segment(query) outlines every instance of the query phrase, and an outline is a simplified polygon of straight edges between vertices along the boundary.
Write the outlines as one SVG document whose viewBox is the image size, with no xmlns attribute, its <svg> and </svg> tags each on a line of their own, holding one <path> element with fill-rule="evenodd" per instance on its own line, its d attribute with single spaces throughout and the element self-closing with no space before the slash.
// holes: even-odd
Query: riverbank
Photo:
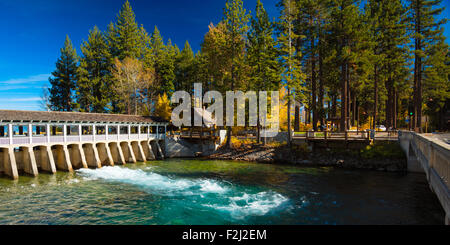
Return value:
<svg viewBox="0 0 450 245">
<path fill-rule="evenodd" d="M 378 143 L 372 146 L 368 146 L 364 149 L 317 149 L 313 150 L 306 145 L 293 146 L 290 150 L 286 144 L 270 145 L 264 145 L 251 143 L 249 144 L 242 144 L 238 147 L 231 149 L 224 147 L 219 148 L 217 152 L 209 156 L 208 159 L 241 161 L 266 163 L 289 164 L 308 167 L 317 166 L 328 166 L 349 169 L 363 169 L 392 172 L 404 172 L 407 168 L 407 164 L 406 157 L 397 143 Z"/>
</svg>

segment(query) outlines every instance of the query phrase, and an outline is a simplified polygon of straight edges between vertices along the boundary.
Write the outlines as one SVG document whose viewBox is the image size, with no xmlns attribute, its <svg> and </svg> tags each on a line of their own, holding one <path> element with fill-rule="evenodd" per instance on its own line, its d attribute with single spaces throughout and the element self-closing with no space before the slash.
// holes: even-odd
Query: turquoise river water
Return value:
<svg viewBox="0 0 450 245">
<path fill-rule="evenodd" d="M 120 166 L 78 170 L 74 173 L 65 173 L 59 172 L 55 175 L 40 174 L 38 178 L 22 177 L 16 182 L 0 177 L 0 224 L 131 224 L 144 225 L 197 224 L 201 225 L 220 224 L 394 224 L 443 224 L 444 213 L 437 199 L 429 189 L 424 175 L 416 174 L 401 174 L 367 171 L 359 171 L 328 168 L 308 168 L 291 166 L 222 161 L 190 160 L 173 159 Z"/>
</svg>

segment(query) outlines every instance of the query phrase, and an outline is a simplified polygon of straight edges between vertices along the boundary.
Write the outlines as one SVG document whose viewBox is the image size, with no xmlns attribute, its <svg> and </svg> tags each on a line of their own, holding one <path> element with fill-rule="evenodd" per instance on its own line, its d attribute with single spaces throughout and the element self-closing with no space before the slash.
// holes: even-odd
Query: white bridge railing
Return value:
<svg viewBox="0 0 450 245">
<path fill-rule="evenodd" d="M 404 150 L 408 153 L 408 161 L 418 161 L 426 174 L 426 176 L 431 188 L 438 198 L 446 213 L 445 223 L 450 226 L 450 145 L 442 141 L 426 135 L 403 131 L 399 134 L 399 138 L 401 145 L 403 144 Z"/>
<path fill-rule="evenodd" d="M 119 135 L 80 135 L 68 135 L 64 137 L 63 135 L 51 136 L 42 135 L 29 137 L 30 136 L 13 136 L 12 138 L 4 137 L 0 137 L 0 145 L 14 145 L 37 144 L 55 143 L 90 142 L 105 141 L 138 140 L 160 139 L 164 139 L 165 135 L 163 134 L 156 135 L 156 134 L 123 134 Z"/>
</svg>

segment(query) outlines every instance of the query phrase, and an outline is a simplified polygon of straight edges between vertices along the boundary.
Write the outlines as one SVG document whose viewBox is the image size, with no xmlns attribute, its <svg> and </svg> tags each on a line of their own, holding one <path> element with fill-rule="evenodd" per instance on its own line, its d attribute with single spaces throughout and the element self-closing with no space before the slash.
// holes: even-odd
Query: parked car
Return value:
<svg viewBox="0 0 450 245">
<path fill-rule="evenodd" d="M 383 125 L 377 125 L 376 127 L 376 131 L 383 131 L 381 132 L 387 131 L 386 127 Z"/>
</svg>

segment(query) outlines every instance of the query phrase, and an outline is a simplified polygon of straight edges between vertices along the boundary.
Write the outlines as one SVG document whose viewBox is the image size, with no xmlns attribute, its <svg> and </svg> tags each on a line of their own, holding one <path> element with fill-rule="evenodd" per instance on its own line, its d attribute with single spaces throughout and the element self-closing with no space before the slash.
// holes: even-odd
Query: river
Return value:
<svg viewBox="0 0 450 245">
<path fill-rule="evenodd" d="M 0 224 L 48 224 L 52 225 L 83 224 L 181 225 L 188 224 L 198 225 L 233 224 L 286 224 L 290 225 L 307 224 L 328 224 L 332 225 L 351 224 L 443 224 L 444 212 L 435 196 L 430 190 L 423 174 L 405 174 L 325 168 L 316 168 L 224 161 L 188 160 L 172 159 L 163 161 L 156 161 L 120 166 L 78 170 L 73 173 L 41 174 L 36 178 L 21 176 L 19 181 L 13 181 L 0 177 Z"/>
</svg>

